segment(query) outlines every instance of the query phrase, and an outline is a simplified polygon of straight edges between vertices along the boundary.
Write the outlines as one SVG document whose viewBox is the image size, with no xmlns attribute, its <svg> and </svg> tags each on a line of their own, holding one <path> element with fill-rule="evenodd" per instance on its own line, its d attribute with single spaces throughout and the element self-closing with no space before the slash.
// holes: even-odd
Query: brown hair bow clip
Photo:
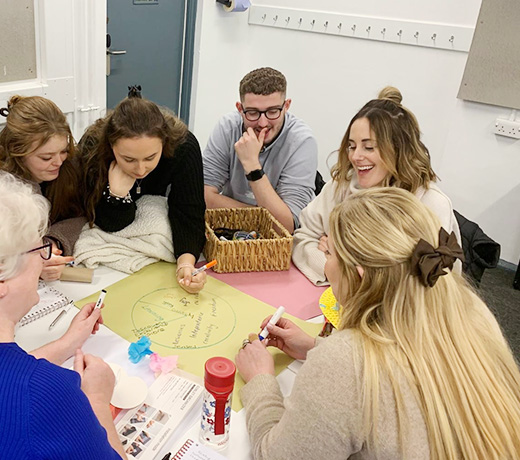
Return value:
<svg viewBox="0 0 520 460">
<path fill-rule="evenodd" d="M 454 231 L 450 235 L 441 227 L 439 234 L 439 247 L 435 249 L 431 244 L 421 238 L 416 247 L 412 256 L 412 273 L 419 278 L 423 285 L 427 287 L 433 287 L 437 281 L 439 277 L 447 274 L 446 268 L 451 270 L 457 258 L 464 262 L 463 251 L 458 243 Z"/>
</svg>

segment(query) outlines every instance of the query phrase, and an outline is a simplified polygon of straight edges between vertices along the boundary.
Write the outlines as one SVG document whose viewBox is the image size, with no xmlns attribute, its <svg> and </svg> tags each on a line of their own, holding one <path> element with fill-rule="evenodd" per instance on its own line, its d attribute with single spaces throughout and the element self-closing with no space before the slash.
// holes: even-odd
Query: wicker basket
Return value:
<svg viewBox="0 0 520 460">
<path fill-rule="evenodd" d="M 258 207 L 250 208 L 219 208 L 206 210 L 205 223 L 207 241 L 204 248 L 205 259 L 209 261 L 215 259 L 219 262 L 213 269 L 218 273 L 262 271 L 275 271 L 288 270 L 290 265 L 293 241 L 291 234 L 275 219 L 267 209 Z M 244 240 L 222 241 L 217 238 L 213 230 L 220 227 L 243 230 L 249 232 L 255 230 L 264 237 L 256 240 Z M 275 231 L 275 225 L 280 229 L 281 235 Z"/>
</svg>

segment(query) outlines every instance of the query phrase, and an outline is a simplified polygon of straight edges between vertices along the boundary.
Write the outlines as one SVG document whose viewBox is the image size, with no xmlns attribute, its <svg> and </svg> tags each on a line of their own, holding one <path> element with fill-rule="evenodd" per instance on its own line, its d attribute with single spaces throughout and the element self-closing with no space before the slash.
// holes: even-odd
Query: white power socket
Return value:
<svg viewBox="0 0 520 460">
<path fill-rule="evenodd" d="M 494 132 L 495 134 L 512 138 L 520 139 L 520 121 L 516 121 L 503 118 L 497 118 L 495 123 Z"/>
</svg>

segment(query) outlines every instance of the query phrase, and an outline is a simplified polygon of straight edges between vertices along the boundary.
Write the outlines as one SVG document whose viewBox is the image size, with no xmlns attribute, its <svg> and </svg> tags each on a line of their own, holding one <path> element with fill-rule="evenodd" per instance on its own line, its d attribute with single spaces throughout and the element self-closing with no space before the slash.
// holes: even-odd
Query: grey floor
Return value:
<svg viewBox="0 0 520 460">
<path fill-rule="evenodd" d="M 484 273 L 479 291 L 481 296 L 495 315 L 512 349 L 518 363 L 520 364 L 520 290 L 513 289 L 513 282 L 516 272 L 500 267 L 493 269 L 488 269 Z"/>
</svg>

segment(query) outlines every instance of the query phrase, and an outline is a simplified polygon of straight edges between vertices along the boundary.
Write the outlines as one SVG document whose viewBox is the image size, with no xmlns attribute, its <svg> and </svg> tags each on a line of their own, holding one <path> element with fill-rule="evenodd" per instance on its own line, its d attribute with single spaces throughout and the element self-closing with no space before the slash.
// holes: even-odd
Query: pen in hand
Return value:
<svg viewBox="0 0 520 460">
<path fill-rule="evenodd" d="M 206 264 L 192 271 L 191 276 L 192 274 L 192 277 L 216 265 L 217 263 L 218 262 L 214 259 Z M 183 278 L 179 281 L 184 281 L 184 278 Z"/>
<path fill-rule="evenodd" d="M 48 330 L 52 330 L 53 327 L 57 324 L 60 319 L 66 315 L 66 314 L 70 309 L 73 304 L 73 301 L 70 301 L 69 303 L 58 315 L 51 323 L 49 326 Z"/>
<path fill-rule="evenodd" d="M 273 315 L 269 321 L 264 329 L 260 332 L 259 336 L 259 340 L 262 341 L 267 337 L 269 333 L 267 327 L 270 324 L 275 326 L 285 312 L 285 308 L 282 306 L 280 306 Z"/>
<path fill-rule="evenodd" d="M 100 309 L 102 304 L 103 304 L 107 291 L 103 289 L 104 290 L 101 290 L 98 300 L 97 300 L 94 308 L 96 309 Z"/>
</svg>

